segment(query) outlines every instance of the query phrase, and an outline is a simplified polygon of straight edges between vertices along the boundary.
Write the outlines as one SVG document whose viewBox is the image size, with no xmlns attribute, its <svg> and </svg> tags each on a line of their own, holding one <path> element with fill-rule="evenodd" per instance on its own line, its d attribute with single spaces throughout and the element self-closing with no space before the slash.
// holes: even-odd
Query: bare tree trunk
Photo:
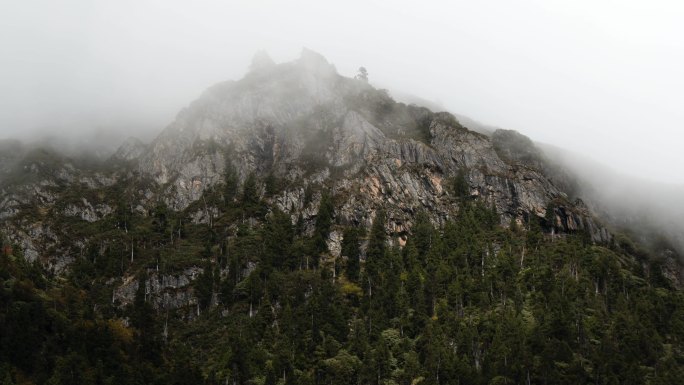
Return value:
<svg viewBox="0 0 684 385">
<path fill-rule="evenodd" d="M 523 265 L 525 256 L 525 252 L 526 250 L 524 245 L 523 244 L 522 250 L 520 262 L 520 266 L 522 269 Z"/>
</svg>

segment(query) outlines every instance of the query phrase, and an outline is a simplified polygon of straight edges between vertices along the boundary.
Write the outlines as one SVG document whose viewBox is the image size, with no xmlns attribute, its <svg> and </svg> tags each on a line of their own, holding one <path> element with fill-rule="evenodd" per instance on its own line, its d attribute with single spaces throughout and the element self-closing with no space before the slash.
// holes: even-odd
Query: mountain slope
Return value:
<svg viewBox="0 0 684 385">
<path fill-rule="evenodd" d="M 341 77 L 323 57 L 306 49 L 295 62 L 276 64 L 261 55 L 245 78 L 213 86 L 187 108 L 148 146 L 131 138 L 105 163 L 73 158 L 37 148 L 15 156 L 0 182 L 1 258 L 0 377 L 10 382 L 79 383 L 341 384 L 552 383 L 670 383 L 682 373 L 684 330 L 681 319 L 684 305 L 677 268 L 634 250 L 616 239 L 572 192 L 567 180 L 529 139 L 513 131 L 497 130 L 488 136 L 466 129 L 450 114 L 395 102 L 385 91 L 375 89 L 364 80 Z M 31 336 L 23 346 L 17 331 L 23 323 Z"/>
<path fill-rule="evenodd" d="M 684 186 L 662 183 L 621 175 L 605 166 L 567 150 L 545 145 L 540 146 L 551 167 L 551 173 L 559 176 L 559 181 L 570 196 L 581 196 L 592 211 L 598 215 L 614 231 L 628 234 L 631 239 L 636 242 L 638 248 L 643 248 L 656 255 L 660 255 L 673 260 L 680 260 L 684 252 L 684 207 L 681 203 L 684 192 Z"/>
<path fill-rule="evenodd" d="M 551 234 L 584 233 L 596 244 L 611 245 L 612 235 L 579 199 L 568 178 L 527 138 L 513 131 L 497 130 L 488 136 L 465 129 L 452 115 L 394 101 L 384 90 L 377 90 L 363 80 L 344 78 L 319 54 L 304 49 L 300 59 L 279 65 L 261 56 L 243 79 L 214 85 L 182 112 L 149 146 L 129 138 L 106 165 L 97 165 L 38 150 L 25 156 L 22 163 L 10 161 L 13 177 L 4 181 L 0 215 L 7 220 L 8 234 L 25 249 L 30 259 L 39 258 L 62 270 L 92 239 L 85 233 L 74 245 L 69 229 L 58 225 L 65 217 L 80 218 L 87 222 L 112 221 L 121 226 L 113 214 L 127 212 L 150 218 L 161 203 L 170 210 L 187 213 L 193 223 L 208 222 L 222 213 L 215 197 L 230 178 L 239 188 L 251 177 L 255 183 L 254 194 L 288 214 L 293 222 L 300 219 L 307 232 L 313 231 L 323 192 L 334 194 L 334 215 L 337 225 L 361 225 L 368 228 L 380 207 L 387 213 L 385 228 L 391 244 L 404 245 L 417 213 L 424 210 L 433 224 L 440 226 L 458 215 L 461 198 L 475 199 L 495 209 L 505 227 L 512 222 L 525 227 L 538 219 Z M 333 227 L 328 236 L 333 256 L 339 256 L 342 234 Z M 23 216 L 21 207 L 38 207 L 39 222 L 29 211 Z M 678 280 L 675 266 L 668 275 Z"/>
</svg>

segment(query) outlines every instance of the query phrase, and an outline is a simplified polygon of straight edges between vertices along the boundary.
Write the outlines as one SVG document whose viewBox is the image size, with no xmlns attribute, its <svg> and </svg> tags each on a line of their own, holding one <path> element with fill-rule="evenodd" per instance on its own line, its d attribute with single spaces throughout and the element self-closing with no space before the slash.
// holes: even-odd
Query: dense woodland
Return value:
<svg viewBox="0 0 684 385">
<path fill-rule="evenodd" d="M 64 277 L 47 270 L 39 263 L 27 263 L 18 247 L 2 237 L 0 268 L 0 384 L 405 384 L 678 384 L 684 379 L 684 294 L 670 285 L 655 262 L 645 259 L 627 239 L 610 245 L 593 245 L 584 234 L 551 235 L 546 219 L 534 217 L 505 229 L 496 212 L 487 205 L 460 194 L 458 215 L 439 229 L 432 225 L 425 213 L 416 213 L 415 223 L 404 247 L 389 246 L 384 213 L 379 209 L 369 230 L 337 223 L 334 213 L 336 197 L 323 188 L 307 195 L 323 194 L 313 230 L 267 204 L 258 192 L 263 185 L 266 197 L 279 189 L 279 182 L 273 175 L 260 179 L 252 174 L 242 185 L 229 169 L 224 186 L 207 192 L 195 205 L 221 208 L 206 224 L 192 224 L 185 212 L 174 212 L 161 203 L 146 216 L 131 211 L 125 190 L 110 193 L 118 199 L 115 213 L 93 225 L 66 218 L 62 224 L 77 237 L 90 240 Z M 139 286 L 132 306 L 112 304 L 113 281 L 135 273 L 142 283 L 150 270 L 173 271 L 189 266 L 201 266 L 204 272 L 191 284 L 198 301 L 197 309 L 156 310 L 147 299 L 145 284 Z M 325 242 L 332 228 L 343 230 L 342 257 L 332 258 Z M 453 194 L 458 197 L 462 182 L 455 180 Z"/>
</svg>

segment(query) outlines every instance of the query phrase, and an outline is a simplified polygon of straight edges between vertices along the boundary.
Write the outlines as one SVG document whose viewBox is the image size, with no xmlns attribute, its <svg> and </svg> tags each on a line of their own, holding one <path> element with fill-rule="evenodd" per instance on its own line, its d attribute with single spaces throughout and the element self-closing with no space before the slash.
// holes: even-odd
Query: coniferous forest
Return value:
<svg viewBox="0 0 684 385">
<path fill-rule="evenodd" d="M 593 244 L 585 233 L 553 234 L 548 222 L 538 217 L 503 228 L 495 209 L 462 195 L 458 215 L 437 228 L 425 213 L 416 212 L 414 226 L 403 247 L 388 241 L 383 210 L 378 210 L 369 229 L 337 223 L 334 213 L 336 195 L 324 190 L 313 231 L 305 231 L 301 223 L 257 197 L 256 184 L 277 185 L 278 181 L 270 177 L 261 182 L 253 174 L 241 185 L 229 174 L 223 187 L 206 192 L 203 200 L 222 208 L 207 224 L 192 224 L 182 212 L 174 212 L 162 204 L 144 217 L 131 211 L 122 199 L 114 214 L 91 226 L 65 220 L 63 225 L 91 240 L 82 255 L 76 255 L 67 275 L 58 275 L 38 263 L 27 263 L 19 247 L 2 237 L 0 268 L 0 382 L 4 384 L 384 384 L 678 384 L 684 379 L 684 293 L 673 287 L 658 266 L 626 239 L 607 245 Z M 148 273 L 201 265 L 201 273 L 191 284 L 198 303 L 192 309 L 160 310 L 149 301 Z M 123 306 L 113 300 L 111 281 L 134 273 L 139 282 L 133 303 Z M 341 258 L 332 258 L 326 240 L 333 226 L 343 232 Z"/>
</svg>

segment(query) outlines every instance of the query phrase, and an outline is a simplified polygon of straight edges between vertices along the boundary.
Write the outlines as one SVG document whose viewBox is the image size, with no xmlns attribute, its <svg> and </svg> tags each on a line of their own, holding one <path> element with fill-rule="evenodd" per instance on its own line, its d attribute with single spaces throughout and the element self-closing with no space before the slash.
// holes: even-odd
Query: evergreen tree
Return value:
<svg viewBox="0 0 684 385">
<path fill-rule="evenodd" d="M 247 215 L 257 215 L 259 211 L 260 196 L 255 173 L 251 173 L 247 175 L 247 176 L 243 184 L 243 187 L 241 201 L 243 209 Z"/>
<path fill-rule="evenodd" d="M 348 228 L 344 230 L 341 248 L 341 255 L 347 257 L 346 275 L 349 280 L 353 282 L 358 282 L 360 271 L 360 247 L 359 230 L 355 228 Z"/>
<path fill-rule="evenodd" d="M 375 218 L 371 227 L 366 254 L 366 267 L 370 275 L 377 275 L 385 266 L 386 237 L 385 228 L 386 217 L 384 210 L 381 209 L 376 212 Z"/>
<path fill-rule="evenodd" d="M 313 240 L 314 244 L 314 253 L 319 254 L 328 251 L 326 240 L 327 240 L 331 229 L 334 212 L 334 207 L 332 202 L 332 198 L 329 193 L 324 191 L 322 194 L 318 212 L 316 218 L 316 222 L 314 236 Z"/>
<path fill-rule="evenodd" d="M 453 180 L 453 190 L 456 197 L 464 200 L 470 196 L 470 187 L 467 180 L 467 171 L 464 169 L 459 169 L 459 170 Z"/>
<path fill-rule="evenodd" d="M 292 247 L 294 236 L 294 229 L 289 215 L 276 208 L 267 219 L 262 236 L 264 248 L 263 262 L 270 267 L 281 268 L 279 267 L 295 268 L 298 261 L 292 258 Z"/>
<path fill-rule="evenodd" d="M 224 174 L 224 189 L 223 194 L 225 206 L 231 206 L 238 195 L 238 190 L 239 178 L 237 172 L 230 159 L 226 159 L 225 169 Z"/>
<path fill-rule="evenodd" d="M 199 307 L 202 309 L 207 309 L 211 302 L 214 291 L 214 270 L 211 263 L 207 262 L 204 266 L 203 271 L 199 276 L 193 283 L 199 303 Z"/>
<path fill-rule="evenodd" d="M 436 236 L 434 233 L 434 228 L 430 222 L 429 218 L 425 212 L 421 211 L 416 217 L 416 222 L 412 229 L 413 234 L 411 238 L 413 246 L 416 249 L 418 257 L 421 263 L 425 264 L 425 257 L 430 250 L 434 241 L 436 241 Z"/>
</svg>

